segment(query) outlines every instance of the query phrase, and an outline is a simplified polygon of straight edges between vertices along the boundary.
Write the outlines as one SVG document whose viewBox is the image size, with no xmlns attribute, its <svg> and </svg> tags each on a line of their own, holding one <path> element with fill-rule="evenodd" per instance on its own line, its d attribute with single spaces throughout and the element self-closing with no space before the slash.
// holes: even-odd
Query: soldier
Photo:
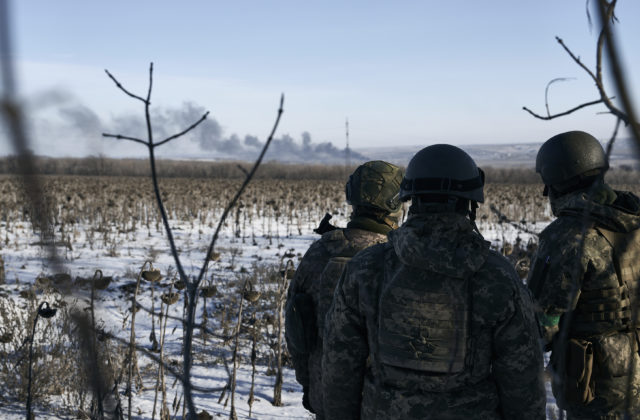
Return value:
<svg viewBox="0 0 640 420">
<path fill-rule="evenodd" d="M 285 315 L 287 342 L 296 373 L 296 378 L 303 387 L 303 404 L 306 409 L 315 413 L 317 419 L 323 419 L 321 378 L 322 332 L 324 325 L 324 317 L 332 299 L 335 286 L 347 261 L 359 251 L 374 244 L 385 242 L 387 233 L 398 226 L 402 213 L 402 204 L 399 199 L 399 189 L 403 176 L 402 170 L 391 164 L 381 161 L 372 161 L 359 166 L 350 177 L 346 185 L 346 201 L 353 206 L 353 213 L 345 229 L 336 229 L 329 225 L 327 216 L 316 231 L 322 234 L 321 238 L 312 244 L 304 256 L 291 282 L 288 292 Z"/>
<path fill-rule="evenodd" d="M 544 419 L 545 395 L 542 376 L 542 352 L 530 295 L 507 260 L 489 247 L 477 230 L 474 222 L 477 203 L 483 201 L 484 176 L 469 155 L 455 146 L 440 144 L 426 147 L 415 155 L 409 163 L 400 191 L 401 201 L 411 200 L 410 215 L 400 228 L 389 233 L 389 241 L 363 250 L 349 262 L 336 288 L 332 305 L 326 317 L 323 360 L 323 384 L 325 417 L 333 419 Z"/>
<path fill-rule="evenodd" d="M 548 349 L 552 350 L 553 392 L 560 407 L 566 409 L 570 419 L 619 419 L 628 409 L 637 414 L 640 383 L 637 325 L 634 321 L 637 283 L 640 278 L 640 200 L 630 192 L 614 191 L 602 179 L 609 166 L 603 148 L 593 136 L 581 131 L 570 131 L 553 137 L 544 143 L 537 154 L 536 169 L 545 185 L 543 194 L 549 198 L 553 214 L 557 217 L 540 235 L 538 248 L 529 276 L 528 284 L 541 311 L 539 317 Z"/>
</svg>

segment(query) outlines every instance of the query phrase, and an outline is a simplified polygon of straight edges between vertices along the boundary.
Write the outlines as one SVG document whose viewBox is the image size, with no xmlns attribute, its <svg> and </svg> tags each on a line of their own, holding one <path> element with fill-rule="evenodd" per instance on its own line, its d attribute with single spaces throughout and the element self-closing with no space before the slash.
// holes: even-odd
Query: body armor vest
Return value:
<svg viewBox="0 0 640 420">
<path fill-rule="evenodd" d="M 637 284 L 640 279 L 640 229 L 627 233 L 611 231 L 600 227 L 595 227 L 599 234 L 603 236 L 613 249 L 613 261 L 618 281 L 618 287 L 608 288 L 581 292 L 574 314 L 576 323 L 582 323 L 607 322 L 612 324 L 612 330 L 620 330 L 632 328 L 632 317 L 635 313 L 638 320 L 637 310 L 632 307 L 638 302 L 637 295 Z"/>
<path fill-rule="evenodd" d="M 464 369 L 470 316 L 469 293 L 469 279 L 454 278 L 433 272 L 428 272 L 414 267 L 402 266 L 394 272 L 385 272 L 385 279 L 380 292 L 378 316 L 378 345 L 379 359 L 382 364 L 437 374 L 459 373 Z"/>
<path fill-rule="evenodd" d="M 335 288 L 347 263 L 351 260 L 352 255 L 347 256 L 336 256 L 331 258 L 321 274 L 320 281 L 320 286 L 317 305 L 317 322 L 319 335 L 321 338 L 324 332 L 325 317 L 332 302 Z"/>
<path fill-rule="evenodd" d="M 338 229 L 331 232 L 327 238 L 322 238 L 326 240 L 325 246 L 331 257 L 322 272 L 318 283 L 316 309 L 316 321 L 318 328 L 318 335 L 321 340 L 324 332 L 325 318 L 333 299 L 334 292 L 337 284 L 347 264 L 355 254 L 369 246 L 386 241 L 386 237 L 379 234 L 367 231 L 344 229 Z"/>
</svg>

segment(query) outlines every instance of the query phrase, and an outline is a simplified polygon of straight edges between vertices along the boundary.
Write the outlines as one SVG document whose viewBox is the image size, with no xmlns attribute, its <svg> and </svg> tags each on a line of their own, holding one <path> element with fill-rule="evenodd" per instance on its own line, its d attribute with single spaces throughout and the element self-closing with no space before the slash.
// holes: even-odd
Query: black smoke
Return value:
<svg viewBox="0 0 640 420">
<path fill-rule="evenodd" d="M 50 91 L 35 98 L 26 110 L 33 116 L 33 123 L 39 136 L 54 137 L 45 140 L 60 147 L 70 144 L 68 156 L 78 152 L 86 151 L 87 147 L 72 147 L 83 144 L 101 145 L 104 151 L 120 151 L 119 155 L 134 153 L 141 155 L 147 152 L 142 146 L 130 144 L 105 145 L 105 142 L 113 142 L 117 140 L 101 138 L 103 132 L 147 140 L 147 129 L 143 114 L 121 113 L 116 112 L 107 118 L 102 118 L 76 97 L 65 91 Z M 188 154 L 204 158 L 252 160 L 256 158 L 262 149 L 266 139 L 253 135 L 226 134 L 220 123 L 210 113 L 208 118 L 184 136 L 162 147 L 163 155 L 178 157 Z M 273 139 L 266 156 L 267 160 L 275 160 L 287 162 L 343 162 L 346 157 L 346 150 L 338 148 L 330 142 L 314 142 L 309 132 L 303 132 L 298 139 L 288 134 L 283 134 Z M 200 119 L 207 112 L 204 107 L 192 102 L 186 102 L 178 107 L 156 107 L 151 109 L 151 119 L 153 128 L 154 142 L 158 142 L 185 129 Z M 366 156 L 350 150 L 350 156 L 354 161 L 365 160 Z"/>
<path fill-rule="evenodd" d="M 196 143 L 202 151 L 213 152 L 228 158 L 254 159 L 264 146 L 264 140 L 252 135 L 245 135 L 242 139 L 238 134 L 225 135 L 221 126 L 214 117 L 210 116 L 186 137 Z M 308 162 L 343 161 L 347 155 L 345 149 L 339 149 L 329 142 L 314 143 L 309 132 L 303 132 L 299 141 L 288 134 L 281 135 L 273 139 L 267 153 L 267 159 L 294 162 Z M 180 108 L 172 109 L 163 109 L 153 114 L 154 127 L 161 127 L 160 132 L 164 138 L 172 133 L 178 132 L 196 121 L 206 112 L 205 108 L 190 102 L 185 102 Z M 350 156 L 355 160 L 365 160 L 365 156 L 351 150 Z"/>
</svg>

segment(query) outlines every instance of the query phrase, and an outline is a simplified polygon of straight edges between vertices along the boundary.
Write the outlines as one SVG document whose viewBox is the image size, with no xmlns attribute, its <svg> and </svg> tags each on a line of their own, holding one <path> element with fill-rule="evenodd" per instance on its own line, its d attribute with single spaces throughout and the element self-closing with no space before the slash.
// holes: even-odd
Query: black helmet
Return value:
<svg viewBox="0 0 640 420">
<path fill-rule="evenodd" d="M 436 144 L 420 150 L 410 161 L 400 188 L 400 199 L 407 202 L 411 197 L 427 194 L 436 194 L 460 197 L 478 202 L 483 202 L 484 173 L 476 165 L 473 159 L 465 152 L 456 146 L 445 144 Z"/>
<path fill-rule="evenodd" d="M 609 165 L 602 147 L 598 140 L 588 133 L 580 131 L 570 131 L 555 136 L 546 141 L 539 149 L 536 160 L 536 172 L 539 173 L 545 185 L 562 187 L 567 184 L 576 183 L 580 177 L 597 175 L 608 169 Z"/>
<path fill-rule="evenodd" d="M 372 207 L 390 213 L 394 213 L 401 209 L 402 204 L 399 198 L 399 192 L 400 184 L 403 178 L 403 171 L 398 167 L 385 161 L 369 161 L 359 166 L 353 173 L 346 184 L 345 189 L 347 203 L 354 206 Z"/>
</svg>

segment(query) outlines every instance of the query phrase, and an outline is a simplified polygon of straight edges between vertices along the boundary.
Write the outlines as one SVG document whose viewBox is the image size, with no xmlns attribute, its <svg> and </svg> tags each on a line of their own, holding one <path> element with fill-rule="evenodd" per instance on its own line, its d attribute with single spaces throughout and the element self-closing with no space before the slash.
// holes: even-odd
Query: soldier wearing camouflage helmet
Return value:
<svg viewBox="0 0 640 420">
<path fill-rule="evenodd" d="M 593 136 L 581 131 L 572 131 L 553 136 L 540 147 L 536 161 L 536 169 L 545 185 L 544 194 L 549 198 L 553 214 L 558 217 L 540 233 L 538 248 L 529 274 L 528 283 L 540 310 L 539 317 L 547 346 L 552 352 L 550 365 L 553 372 L 553 391 L 559 406 L 567 411 L 569 419 L 621 419 L 628 411 L 632 419 L 639 415 L 640 375 L 637 323 L 632 316 L 637 313 L 637 285 L 640 278 L 640 199 L 630 192 L 614 190 L 604 182 L 604 174 L 609 166 L 603 148 Z"/>
<path fill-rule="evenodd" d="M 316 412 L 316 419 L 323 419 L 321 376 L 321 357 L 323 348 L 322 335 L 325 315 L 333 296 L 334 288 L 347 261 L 362 249 L 387 240 L 387 233 L 396 228 L 402 215 L 402 204 L 399 198 L 399 189 L 403 176 L 402 169 L 383 161 L 369 161 L 358 167 L 349 178 L 345 188 L 347 203 L 353 206 L 353 212 L 346 228 L 328 230 L 324 220 L 318 233 L 324 232 L 321 238 L 311 245 L 299 265 L 289 287 L 285 312 L 286 338 L 296 373 L 296 378 L 303 387 L 303 404 L 309 411 Z"/>
<path fill-rule="evenodd" d="M 401 200 L 412 200 L 408 218 L 399 229 L 389 232 L 389 242 L 370 247 L 356 255 L 348 264 L 336 288 L 332 305 L 326 317 L 323 360 L 323 384 L 325 416 L 330 419 L 544 419 L 545 397 L 542 376 L 542 353 L 531 298 L 513 268 L 503 256 L 489 249 L 489 245 L 476 230 L 474 221 L 477 202 L 483 202 L 484 176 L 470 156 L 455 146 L 439 144 L 424 148 L 411 159 L 401 186 Z"/>
</svg>

